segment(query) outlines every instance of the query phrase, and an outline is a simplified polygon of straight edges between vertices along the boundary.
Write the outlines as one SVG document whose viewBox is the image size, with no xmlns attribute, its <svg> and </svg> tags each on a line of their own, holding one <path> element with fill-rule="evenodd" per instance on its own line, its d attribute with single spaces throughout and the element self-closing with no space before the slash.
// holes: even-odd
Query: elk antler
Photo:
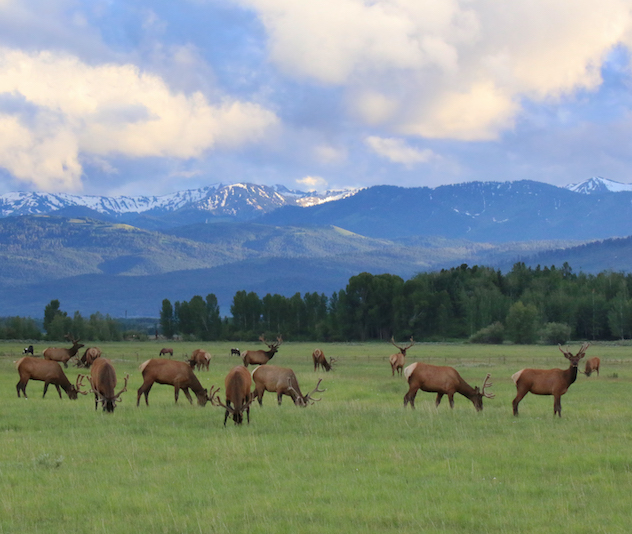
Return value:
<svg viewBox="0 0 632 534">
<path fill-rule="evenodd" d="M 123 388 L 119 393 L 114 396 L 113 401 L 116 402 L 120 401 L 120 395 L 125 392 L 127 391 L 127 385 L 129 377 L 129 373 L 128 375 L 127 373 L 124 379 L 124 384 Z"/>
<path fill-rule="evenodd" d="M 414 339 L 413 341 L 413 336 L 411 336 L 410 341 L 410 343 L 405 347 L 399 347 L 394 341 L 394 337 L 391 338 L 390 343 L 394 345 L 395 347 L 399 349 L 402 354 L 406 354 L 404 353 L 415 344 Z"/>
<path fill-rule="evenodd" d="M 482 388 L 482 393 L 486 398 L 490 398 L 490 399 L 495 397 L 495 394 L 489 393 L 490 392 L 485 392 L 486 387 L 490 387 L 493 385 L 489 380 L 491 375 L 492 374 L 488 373 L 484 381 Z"/>
<path fill-rule="evenodd" d="M 83 385 L 83 379 L 86 376 L 79 374 L 77 377 L 76 383 L 75 387 L 78 393 L 85 395 L 89 394 L 88 393 L 87 391 L 81 391 L 80 389 Z"/>
<path fill-rule="evenodd" d="M 322 400 L 323 399 L 316 399 L 312 398 L 312 394 L 316 393 L 317 392 L 324 392 L 327 390 L 325 389 L 319 389 L 319 386 L 322 380 L 323 379 L 319 379 L 317 384 L 315 388 L 310 393 L 305 396 L 305 400 L 306 402 L 311 401 L 313 405 L 314 402 Z"/>
<path fill-rule="evenodd" d="M 210 403 L 214 406 L 218 406 L 217 401 L 219 401 L 219 397 L 216 397 L 220 390 L 219 386 L 215 389 L 214 390 L 215 386 L 212 386 L 207 394 L 207 398 Z"/>
</svg>

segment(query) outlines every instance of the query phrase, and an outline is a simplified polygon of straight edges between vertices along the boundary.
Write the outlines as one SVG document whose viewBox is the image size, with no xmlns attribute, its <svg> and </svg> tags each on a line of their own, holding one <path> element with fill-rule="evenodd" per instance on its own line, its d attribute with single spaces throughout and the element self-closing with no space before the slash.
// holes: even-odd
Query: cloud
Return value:
<svg viewBox="0 0 632 534">
<path fill-rule="evenodd" d="M 430 149 L 420 150 L 408 146 L 404 140 L 392 138 L 383 138 L 375 136 L 370 136 L 365 139 L 366 144 L 377 154 L 393 162 L 411 166 L 417 163 L 425 163 L 437 157 Z"/>
<path fill-rule="evenodd" d="M 308 191 L 321 190 L 327 189 L 328 183 L 325 179 L 321 177 L 308 176 L 301 179 L 297 179 L 296 183 L 302 186 L 307 187 Z"/>
<path fill-rule="evenodd" d="M 135 158 L 151 157 L 198 158 L 211 148 L 234 148 L 244 144 L 262 140 L 278 122 L 277 115 L 258 104 L 227 98 L 212 105 L 200 91 L 189 94 L 172 91 L 162 78 L 139 69 L 131 64 L 112 64 L 88 65 L 72 55 L 48 51 L 33 53 L 7 48 L 0 48 L 0 95 L 9 95 L 23 104 L 11 112 L 5 111 L 0 120 L 0 164 L 20 180 L 32 183 L 43 189 L 75 190 L 80 188 L 82 169 L 80 162 L 81 155 L 104 158 L 113 155 Z"/>
</svg>

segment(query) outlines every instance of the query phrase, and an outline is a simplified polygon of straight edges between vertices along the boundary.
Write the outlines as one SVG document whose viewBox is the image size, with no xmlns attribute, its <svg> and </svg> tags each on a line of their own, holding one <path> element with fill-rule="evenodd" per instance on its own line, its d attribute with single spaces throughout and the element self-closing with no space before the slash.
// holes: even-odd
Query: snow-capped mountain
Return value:
<svg viewBox="0 0 632 534">
<path fill-rule="evenodd" d="M 597 177 L 593 177 L 580 183 L 572 184 L 567 185 L 565 188 L 572 191 L 584 194 L 590 194 L 612 192 L 632 192 L 632 184 L 627 184 L 611 180 L 599 176 Z"/>
</svg>

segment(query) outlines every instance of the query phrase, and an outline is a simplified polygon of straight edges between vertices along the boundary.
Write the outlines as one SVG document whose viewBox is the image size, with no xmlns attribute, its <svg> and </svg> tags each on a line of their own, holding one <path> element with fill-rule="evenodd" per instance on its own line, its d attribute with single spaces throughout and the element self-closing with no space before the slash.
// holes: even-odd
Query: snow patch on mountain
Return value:
<svg viewBox="0 0 632 534">
<path fill-rule="evenodd" d="M 580 183 L 572 184 L 567 185 L 565 188 L 572 191 L 584 194 L 594 194 L 610 192 L 632 192 L 632 184 L 627 184 L 611 180 L 597 176 L 589 179 Z"/>
</svg>

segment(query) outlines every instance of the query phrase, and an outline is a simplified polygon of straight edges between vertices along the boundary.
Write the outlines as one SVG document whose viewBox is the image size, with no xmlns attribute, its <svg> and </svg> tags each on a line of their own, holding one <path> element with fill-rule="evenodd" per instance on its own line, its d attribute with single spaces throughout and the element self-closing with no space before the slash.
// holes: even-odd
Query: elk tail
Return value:
<svg viewBox="0 0 632 534">
<path fill-rule="evenodd" d="M 417 365 L 418 365 L 418 362 L 415 362 L 408 366 L 404 369 L 404 375 L 407 380 L 409 379 Z"/>
<path fill-rule="evenodd" d="M 512 379 L 517 386 L 517 384 L 519 379 L 524 369 L 521 370 L 517 372 L 512 375 Z"/>
<path fill-rule="evenodd" d="M 147 360 L 141 364 L 140 363 L 139 370 L 142 372 L 151 360 L 152 359 L 149 359 Z"/>
</svg>

